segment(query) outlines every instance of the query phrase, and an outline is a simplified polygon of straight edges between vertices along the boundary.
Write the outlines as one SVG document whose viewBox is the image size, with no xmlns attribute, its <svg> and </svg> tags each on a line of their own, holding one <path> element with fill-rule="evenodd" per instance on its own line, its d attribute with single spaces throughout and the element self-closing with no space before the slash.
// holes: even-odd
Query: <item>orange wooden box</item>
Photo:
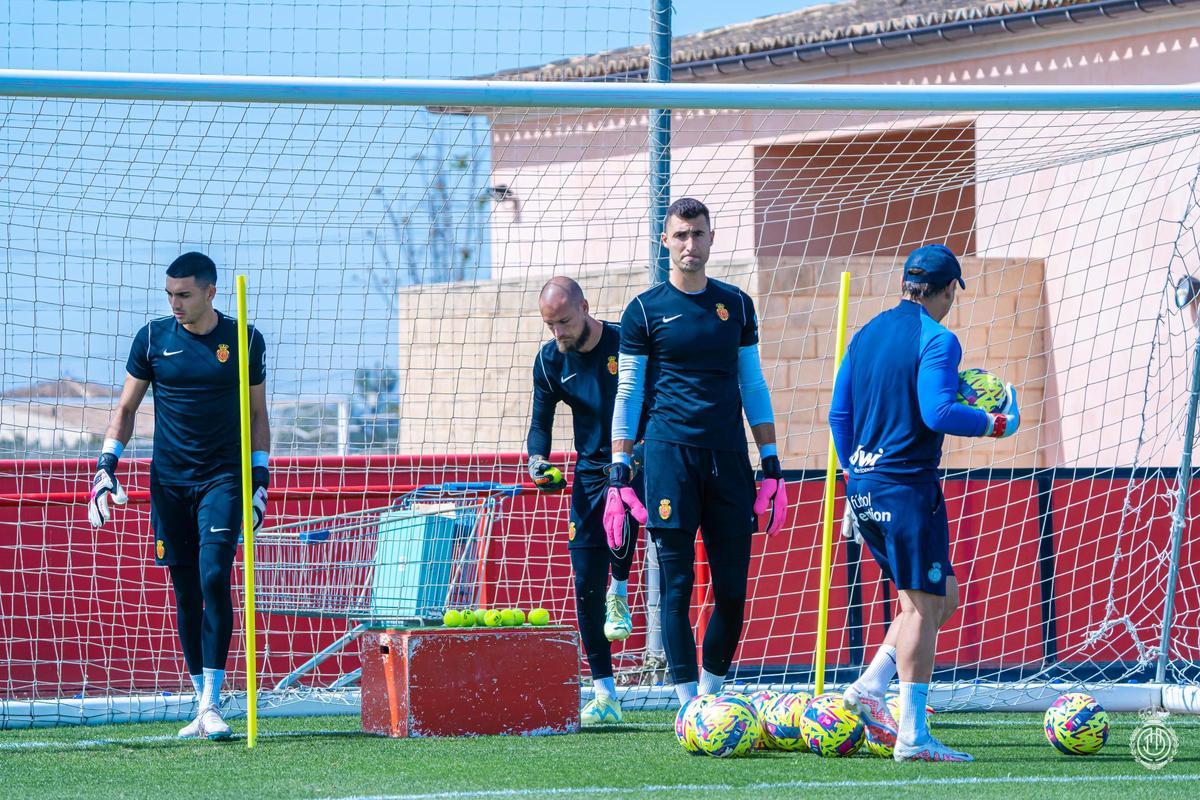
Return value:
<svg viewBox="0 0 1200 800">
<path fill-rule="evenodd" d="M 560 626 L 525 626 L 517 628 L 426 628 L 399 630 L 371 630 L 362 636 L 361 715 L 364 731 L 396 737 L 454 736 L 499 734 L 532 735 L 566 733 L 579 731 L 580 696 L 578 635 L 572 628 Z"/>
</svg>

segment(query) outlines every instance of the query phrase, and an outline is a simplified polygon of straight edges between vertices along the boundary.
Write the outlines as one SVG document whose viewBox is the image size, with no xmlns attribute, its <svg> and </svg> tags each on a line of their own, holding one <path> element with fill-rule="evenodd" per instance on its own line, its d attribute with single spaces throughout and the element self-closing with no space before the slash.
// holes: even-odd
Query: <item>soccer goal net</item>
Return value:
<svg viewBox="0 0 1200 800">
<path fill-rule="evenodd" d="M 232 313 L 233 274 L 249 276 L 251 320 L 267 338 L 273 477 L 268 527 L 258 547 L 259 700 L 264 711 L 350 712 L 357 701 L 357 631 L 381 616 L 414 623 L 453 607 L 546 607 L 554 620 L 574 624 L 566 496 L 533 492 L 523 471 L 534 355 L 547 336 L 535 300 L 551 275 L 577 278 L 597 318 L 612 320 L 651 281 L 649 107 L 671 105 L 670 199 L 695 196 L 711 208 L 716 237 L 708 275 L 744 288 L 757 303 L 762 355 L 793 500 L 782 536 L 755 536 L 744 631 L 731 683 L 807 686 L 814 682 L 822 516 L 839 274 L 850 272 L 849 333 L 898 300 L 902 259 L 919 244 L 942 242 L 961 255 L 967 285 L 945 322 L 963 344 L 963 366 L 991 370 L 1020 389 L 1021 432 L 1001 441 L 947 438 L 942 468 L 962 607 L 938 637 L 933 703 L 944 708 L 1040 707 L 1067 687 L 1087 686 L 1116 707 L 1146 707 L 1200 679 L 1200 585 L 1194 532 L 1177 514 L 1197 329 L 1194 305 L 1176 306 L 1174 286 L 1200 269 L 1200 114 L 1158 92 L 1021 92 L 782 87 L 657 88 L 638 86 L 116 79 L 74 81 L 1 78 L 4 221 L 0 297 L 5 313 L 0 438 L 0 726 L 183 717 L 192 697 L 175 637 L 168 574 L 153 564 L 147 487 L 154 404 L 146 402 L 121 472 L 132 498 L 108 528 L 91 530 L 83 502 L 134 331 L 163 312 L 163 269 L 178 253 L 199 248 L 220 268 L 218 308 Z M 861 546 L 834 539 L 827 683 L 851 680 L 881 640 L 897 595 Z M 643 666 L 652 601 L 642 540 L 631 585 L 636 634 L 616 649 L 632 705 L 672 696 Z M 403 558 L 425 566 L 411 596 L 393 590 L 383 565 L 404 546 Z M 555 462 L 571 464 L 569 410 L 559 407 Z M 695 624 L 704 629 L 710 604 L 701 552 Z M 229 681 L 244 689 L 239 618 Z M 395 537 L 420 527 L 416 551 Z"/>
</svg>

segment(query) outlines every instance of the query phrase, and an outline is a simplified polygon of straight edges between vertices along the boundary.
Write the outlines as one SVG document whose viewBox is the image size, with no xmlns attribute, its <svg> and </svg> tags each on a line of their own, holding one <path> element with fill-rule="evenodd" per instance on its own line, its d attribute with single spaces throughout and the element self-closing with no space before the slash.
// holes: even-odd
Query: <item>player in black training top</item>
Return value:
<svg viewBox="0 0 1200 800">
<path fill-rule="evenodd" d="M 713 237 L 708 209 L 696 199 L 683 198 L 668 208 L 663 240 L 672 261 L 668 280 L 636 296 L 623 313 L 619 386 L 614 411 L 611 481 L 605 513 L 606 527 L 615 526 L 627 512 L 645 520 L 647 512 L 628 488 L 631 443 L 645 402 L 645 494 L 649 507 L 647 527 L 657 549 L 663 577 L 663 634 L 669 668 L 681 705 L 698 695 L 718 693 L 730 667 L 742 630 L 752 537 L 757 515 L 769 511 L 768 536 L 781 529 L 788 505 L 777 449 L 770 397 L 759 359 L 757 321 L 752 300 L 737 287 L 706 277 L 705 270 Z M 703 674 L 698 674 L 694 637 L 689 615 L 694 578 L 694 538 L 700 527 L 711 568 L 714 610 L 702 647 Z M 742 420 L 743 408 L 758 447 L 764 477 L 757 498 Z"/>
<path fill-rule="evenodd" d="M 199 252 L 181 254 L 167 269 L 166 292 L 173 315 L 148 322 L 135 336 L 126 367 L 127 374 L 119 403 L 109 424 L 90 495 L 88 520 L 97 529 L 110 519 L 109 501 L 122 505 L 128 499 L 116 476 L 119 458 L 133 431 L 136 412 L 149 387 L 153 385 L 155 424 L 150 478 L 151 512 L 156 564 L 168 566 L 176 599 L 178 632 L 188 673 L 198 699 L 196 719 L 179 731 L 180 738 L 224 739 L 232 735 L 218 708 L 233 625 L 231 570 L 242 522 L 237 323 L 213 308 L 217 277 L 214 261 Z M 268 456 L 270 437 L 265 388 L 265 343 L 260 331 L 249 328 L 249 358 L 254 528 L 262 526 L 269 483 Z"/>
<path fill-rule="evenodd" d="M 581 712 L 581 723 L 591 725 L 622 722 L 622 711 L 615 693 L 610 642 L 626 639 L 632 631 L 627 584 L 637 542 L 637 526 L 624 529 L 620 543 L 607 538 L 603 524 L 605 496 L 608 485 L 606 469 L 611 461 L 611 424 L 618 379 L 619 328 L 591 317 L 588 304 L 579 285 L 568 277 L 554 277 L 544 287 L 538 300 L 541 316 L 555 338 L 542 346 L 533 365 L 533 409 L 528 439 L 529 475 L 540 490 L 560 491 L 567 486 L 560 470 L 548 462 L 556 403 L 565 402 L 572 411 L 576 458 L 567 536 L 574 577 L 578 622 L 596 694 Z"/>
</svg>

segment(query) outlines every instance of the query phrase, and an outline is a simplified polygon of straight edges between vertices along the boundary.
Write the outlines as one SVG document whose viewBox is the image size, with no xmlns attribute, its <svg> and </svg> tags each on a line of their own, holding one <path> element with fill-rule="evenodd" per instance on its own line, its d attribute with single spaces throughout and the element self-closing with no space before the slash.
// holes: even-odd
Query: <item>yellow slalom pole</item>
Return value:
<svg viewBox="0 0 1200 800">
<path fill-rule="evenodd" d="M 241 452 L 243 539 L 244 603 L 245 654 L 247 689 L 247 748 L 254 748 L 257 736 L 257 669 L 256 644 L 254 567 L 253 496 L 251 461 L 251 433 L 250 420 L 248 319 L 245 275 L 237 275 L 236 280 L 238 323 L 238 354 Z"/>
<path fill-rule="evenodd" d="M 819 612 L 815 664 L 815 681 L 814 694 L 824 693 L 830 584 L 831 580 L 832 542 L 834 519 L 835 495 L 838 462 L 831 431 L 829 439 L 823 513 L 823 529 L 820 576 Z M 836 339 L 834 359 L 834 380 L 840 366 L 846 345 L 846 334 L 850 281 L 850 272 L 841 272 L 836 331 Z"/>
</svg>

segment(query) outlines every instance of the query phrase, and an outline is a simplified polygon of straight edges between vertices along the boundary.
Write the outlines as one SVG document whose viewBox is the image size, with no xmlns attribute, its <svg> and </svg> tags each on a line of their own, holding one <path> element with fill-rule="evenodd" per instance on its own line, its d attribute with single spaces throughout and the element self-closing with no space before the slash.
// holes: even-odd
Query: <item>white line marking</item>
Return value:
<svg viewBox="0 0 1200 800">
<path fill-rule="evenodd" d="M 10 742 L 0 742 L 0 752 L 11 751 L 51 749 L 78 750 L 171 742 L 186 745 L 198 741 L 194 739 L 180 739 L 175 735 L 168 734 L 164 735 L 124 738 L 48 741 L 41 740 Z M 353 736 L 374 739 L 374 735 L 352 730 L 324 730 L 322 731 L 284 731 L 259 733 L 258 738 L 276 738 Z M 235 734 L 230 740 L 245 740 L 244 734 Z"/>
<path fill-rule="evenodd" d="M 640 795 L 652 792 L 674 792 L 692 794 L 737 792 L 740 796 L 775 789 L 882 788 L 912 788 L 915 778 L 888 780 L 799 781 L 746 784 L 706 784 L 648 785 L 633 787 L 616 787 L 606 786 L 486 790 L 390 795 L 357 795 L 321 800 L 464 800 L 468 798 L 497 798 L 543 796 L 589 796 Z M 918 777 L 920 786 L 1030 785 L 1043 784 L 1075 784 L 1089 782 L 1171 783 L 1200 782 L 1200 775 L 1133 774 L 1129 775 L 1061 776 L 1023 776 L 942 778 Z"/>
</svg>

